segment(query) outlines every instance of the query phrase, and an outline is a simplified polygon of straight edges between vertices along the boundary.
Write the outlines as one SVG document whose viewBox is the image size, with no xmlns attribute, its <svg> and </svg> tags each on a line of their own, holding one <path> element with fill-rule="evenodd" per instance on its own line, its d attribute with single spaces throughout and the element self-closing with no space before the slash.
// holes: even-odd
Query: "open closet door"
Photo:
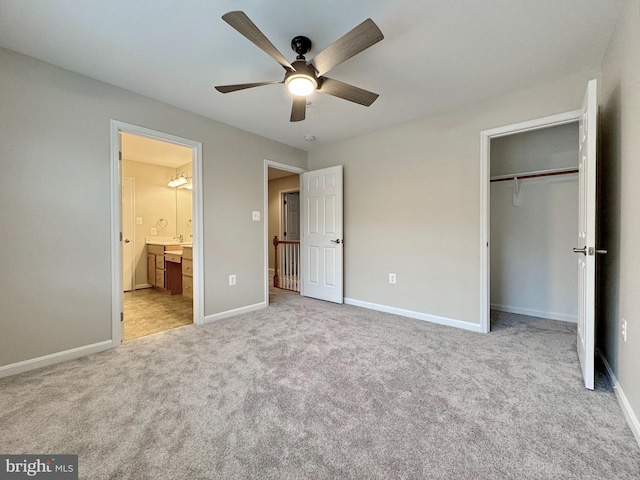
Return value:
<svg viewBox="0 0 640 480">
<path fill-rule="evenodd" d="M 301 295 L 343 304 L 343 170 L 341 165 L 302 174 L 301 190 L 302 216 L 302 282 Z"/>
<path fill-rule="evenodd" d="M 607 253 L 603 251 L 596 251 L 595 245 L 596 237 L 596 146 L 597 124 L 597 80 L 591 80 L 588 84 L 582 107 L 582 115 L 579 122 L 579 237 L 580 245 L 572 250 L 579 254 L 578 261 L 578 311 L 577 350 L 586 388 L 594 389 L 595 324 L 595 283 L 596 253 Z"/>
</svg>

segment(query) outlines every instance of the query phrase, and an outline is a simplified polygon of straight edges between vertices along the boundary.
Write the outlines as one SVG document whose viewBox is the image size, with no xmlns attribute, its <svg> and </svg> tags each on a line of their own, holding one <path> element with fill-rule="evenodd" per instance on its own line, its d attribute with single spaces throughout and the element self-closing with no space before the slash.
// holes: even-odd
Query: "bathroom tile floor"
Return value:
<svg viewBox="0 0 640 480">
<path fill-rule="evenodd" d="M 124 341 L 160 332 L 193 323 L 193 304 L 192 300 L 181 295 L 170 295 L 151 288 L 124 292 Z"/>
</svg>

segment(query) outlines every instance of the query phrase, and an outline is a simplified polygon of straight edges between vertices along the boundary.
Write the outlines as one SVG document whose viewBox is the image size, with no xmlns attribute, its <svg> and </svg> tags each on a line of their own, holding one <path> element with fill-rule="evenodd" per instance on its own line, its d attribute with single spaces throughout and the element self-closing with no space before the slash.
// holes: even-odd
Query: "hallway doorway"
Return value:
<svg viewBox="0 0 640 480">
<path fill-rule="evenodd" d="M 300 218 L 299 204 L 300 176 L 305 170 L 295 167 L 265 160 L 265 171 L 264 210 L 266 214 L 264 239 L 265 243 L 265 302 L 269 304 L 269 287 L 274 288 L 274 278 L 276 274 L 276 266 L 279 267 L 278 275 L 283 274 L 283 269 L 287 269 L 286 275 L 295 273 L 299 278 Z M 293 275 L 289 275 L 287 283 L 277 281 L 280 288 L 284 287 L 299 292 L 297 286 L 301 283 L 295 279 Z M 277 251 L 281 258 L 276 259 Z"/>
</svg>

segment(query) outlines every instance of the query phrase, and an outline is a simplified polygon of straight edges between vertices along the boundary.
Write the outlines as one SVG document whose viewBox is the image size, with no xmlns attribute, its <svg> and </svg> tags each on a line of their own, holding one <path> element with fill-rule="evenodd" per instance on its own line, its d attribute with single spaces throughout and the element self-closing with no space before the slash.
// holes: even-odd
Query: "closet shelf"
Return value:
<svg viewBox="0 0 640 480">
<path fill-rule="evenodd" d="M 553 169 L 537 171 L 518 173 L 520 174 L 514 174 L 494 176 L 490 178 L 490 182 L 508 181 L 517 179 L 520 180 L 525 179 L 569 174 L 578 173 L 579 171 L 578 166 L 558 169 Z"/>
</svg>

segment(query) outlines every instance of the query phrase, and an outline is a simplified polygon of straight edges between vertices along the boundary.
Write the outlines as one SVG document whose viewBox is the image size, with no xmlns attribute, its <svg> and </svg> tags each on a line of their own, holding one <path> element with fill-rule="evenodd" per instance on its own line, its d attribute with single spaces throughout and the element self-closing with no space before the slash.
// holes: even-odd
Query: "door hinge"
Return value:
<svg viewBox="0 0 640 480">
<path fill-rule="evenodd" d="M 122 323 L 124 319 L 123 316 L 124 316 L 122 311 L 120 314 L 120 320 Z"/>
<path fill-rule="evenodd" d="M 283 234 L 286 238 L 287 234 L 285 231 Z"/>
<path fill-rule="evenodd" d="M 122 161 L 122 151 L 119 151 L 119 160 Z"/>
<path fill-rule="evenodd" d="M 123 235 L 121 231 L 120 234 L 120 241 L 123 241 Z"/>
</svg>

